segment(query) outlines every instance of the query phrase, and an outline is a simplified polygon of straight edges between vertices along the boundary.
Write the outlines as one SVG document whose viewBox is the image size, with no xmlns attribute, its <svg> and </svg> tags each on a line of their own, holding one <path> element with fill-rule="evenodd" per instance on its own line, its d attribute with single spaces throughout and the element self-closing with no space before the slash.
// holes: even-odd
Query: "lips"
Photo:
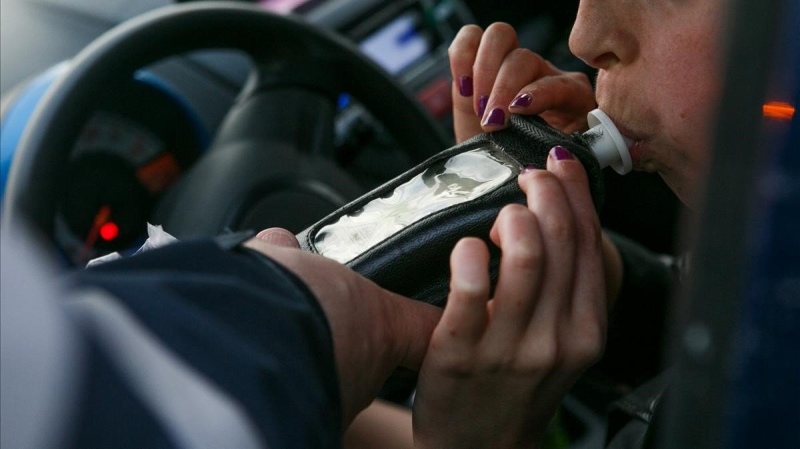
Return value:
<svg viewBox="0 0 800 449">
<path fill-rule="evenodd" d="M 608 116 L 612 121 L 622 135 L 627 138 L 635 142 L 639 141 L 644 140 L 643 136 L 626 127 L 623 121 L 617 119 L 616 116 L 603 110 Z"/>
<path fill-rule="evenodd" d="M 643 165 L 643 160 L 645 156 L 647 143 L 647 138 L 641 133 L 632 130 L 625 126 L 624 122 L 615 118 L 613 114 L 609 113 L 604 110 L 622 135 L 634 142 L 632 146 L 629 149 L 630 154 L 634 168 L 637 169 Z"/>
<path fill-rule="evenodd" d="M 634 169 L 639 170 L 644 170 L 646 150 L 646 142 L 641 140 L 636 142 L 630 147 L 629 151 Z"/>
</svg>

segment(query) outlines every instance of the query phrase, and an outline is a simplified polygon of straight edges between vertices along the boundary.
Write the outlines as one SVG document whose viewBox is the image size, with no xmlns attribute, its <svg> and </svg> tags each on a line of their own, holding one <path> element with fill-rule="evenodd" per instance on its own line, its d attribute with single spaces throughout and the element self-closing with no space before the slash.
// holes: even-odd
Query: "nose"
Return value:
<svg viewBox="0 0 800 449">
<path fill-rule="evenodd" d="M 627 63 L 633 60 L 638 52 L 638 44 L 634 32 L 636 28 L 635 20 L 630 10 L 623 9 L 622 2 L 614 0 L 581 0 L 579 6 L 575 22 L 569 38 L 569 46 L 572 53 L 589 65 L 598 69 L 608 69 L 619 63 Z"/>
</svg>

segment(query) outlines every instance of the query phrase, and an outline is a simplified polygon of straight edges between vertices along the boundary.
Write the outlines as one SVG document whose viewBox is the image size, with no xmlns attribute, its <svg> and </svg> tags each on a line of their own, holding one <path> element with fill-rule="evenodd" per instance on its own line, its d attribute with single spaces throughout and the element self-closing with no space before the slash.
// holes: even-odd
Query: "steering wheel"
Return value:
<svg viewBox="0 0 800 449">
<path fill-rule="evenodd" d="M 294 17 L 273 14 L 252 5 L 202 2 L 167 6 L 121 24 L 94 41 L 72 60 L 70 71 L 53 86 L 28 125 L 17 152 L 9 179 L 2 218 L 5 222 L 22 217 L 40 233 L 54 241 L 54 220 L 59 191 L 65 184 L 70 147 L 92 111 L 99 86 L 110 91 L 132 77 L 136 70 L 170 56 L 205 49 L 230 49 L 242 51 L 252 59 L 254 65 L 249 78 L 205 155 L 161 202 L 154 221 L 178 237 L 211 236 L 229 228 L 246 227 L 246 222 L 269 210 L 278 213 L 282 204 L 304 204 L 309 211 L 314 200 L 331 210 L 362 193 L 346 172 L 335 163 L 333 137 L 337 95 L 345 91 L 360 101 L 385 127 L 415 164 L 453 144 L 420 104 L 384 70 L 360 53 L 352 43 L 330 32 L 315 28 Z M 321 216 L 318 212 L 297 226 L 304 226 Z"/>
<path fill-rule="evenodd" d="M 486 235 L 501 206 L 525 200 L 515 176 L 524 165 L 544 166 L 550 147 L 566 144 L 586 166 L 591 179 L 600 178 L 600 166 L 583 141 L 550 128 L 542 119 L 511 116 L 508 130 L 476 136 L 455 146 L 417 101 L 385 71 L 361 54 L 350 42 L 288 16 L 278 16 L 255 7 L 241 4 L 202 2 L 176 5 L 156 10 L 113 29 L 87 47 L 71 62 L 72 68 L 51 89 L 24 134 L 8 182 L 2 219 L 7 223 L 20 217 L 53 242 L 58 190 L 64 185 L 70 148 L 91 113 L 98 86 L 112 90 L 131 78 L 136 70 L 172 55 L 204 49 L 235 49 L 250 55 L 254 64 L 250 77 L 205 154 L 159 204 L 154 221 L 176 237 L 214 236 L 228 228 L 245 228 L 249 218 L 264 213 L 281 213 L 281 205 L 292 204 L 317 211 L 295 230 L 301 230 L 324 215 L 308 205 L 314 198 L 326 200 L 329 211 L 341 207 L 298 235 L 302 247 L 313 252 L 320 227 L 332 224 L 339 212 L 357 216 L 361 207 L 420 177 L 424 185 L 431 175 L 453 175 L 440 167 L 467 151 L 483 160 L 479 172 L 488 167 L 506 173 L 499 184 L 466 203 L 426 216 L 347 263 L 351 267 L 383 287 L 409 297 L 439 305 L 445 300 L 449 274 L 447 260 L 453 245 L 463 235 Z M 365 195 L 333 160 L 333 133 L 337 94 L 347 92 L 364 104 L 405 150 L 416 167 Z M 404 398 L 414 382 L 402 377 L 388 382 L 385 398 Z M 464 190 L 481 189 L 486 180 L 464 176 Z M 602 183 L 590 182 L 596 205 L 602 197 Z M 494 249 L 489 267 L 496 279 L 499 251 Z"/>
</svg>

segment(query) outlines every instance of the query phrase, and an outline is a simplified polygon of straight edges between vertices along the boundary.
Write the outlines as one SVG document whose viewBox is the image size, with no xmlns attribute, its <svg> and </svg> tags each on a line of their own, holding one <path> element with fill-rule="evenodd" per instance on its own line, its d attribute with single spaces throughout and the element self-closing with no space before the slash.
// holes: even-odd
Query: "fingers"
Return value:
<svg viewBox="0 0 800 449">
<path fill-rule="evenodd" d="M 603 337 L 601 332 L 606 311 L 600 309 L 577 320 L 572 312 L 602 294 L 602 289 L 591 291 L 597 280 L 588 276 L 596 266 L 579 258 L 597 261 L 599 250 L 590 239 L 597 225 L 583 167 L 564 148 L 551 151 L 547 170 L 530 170 L 520 175 L 519 183 L 527 196 L 527 206 L 514 204 L 502 209 L 489 236 L 501 249 L 499 275 L 493 297 L 488 303 L 487 248 L 475 239 L 463 239 L 452 252 L 452 291 L 441 322 L 435 331 L 420 373 L 414 413 L 415 438 L 431 447 L 502 446 L 507 442 L 537 441 L 543 433 L 543 429 L 564 394 L 602 349 Z M 481 439 L 487 435 L 492 436 L 488 442 Z"/>
<path fill-rule="evenodd" d="M 544 70 L 548 64 L 538 55 L 527 49 L 517 48 L 506 55 L 494 81 L 483 118 L 482 123 L 483 128 L 487 130 L 498 129 L 506 125 L 508 116 L 512 112 L 520 112 L 520 107 L 530 109 L 534 114 L 543 111 L 530 108 L 533 97 L 526 92 L 520 92 L 521 87 L 529 83 L 531 79 L 536 79 L 545 75 Z"/>
<path fill-rule="evenodd" d="M 474 96 L 474 85 L 472 69 L 483 34 L 483 30 L 476 25 L 469 25 L 462 28 L 454 39 L 448 50 L 453 82 L 452 87 L 453 111 L 456 140 L 460 142 L 483 131 L 473 102 Z"/>
<path fill-rule="evenodd" d="M 562 186 L 568 203 L 576 217 L 576 222 L 581 226 L 583 233 L 577 236 L 586 238 L 590 237 L 598 239 L 597 244 L 599 244 L 599 235 L 593 236 L 584 235 L 589 232 L 587 228 L 592 228 L 598 221 L 596 210 L 593 203 L 588 182 L 588 178 L 582 164 L 577 160 L 567 148 L 561 146 L 557 146 L 550 150 L 547 162 L 547 168 L 559 181 Z"/>
<path fill-rule="evenodd" d="M 528 200 L 527 208 L 520 205 L 509 205 L 502 210 L 490 232 L 490 239 L 500 247 L 502 254 L 498 279 L 492 302 L 491 318 L 485 334 L 488 345 L 502 347 L 502 342 L 525 340 L 533 342 L 554 342 L 553 338 L 569 319 L 575 302 L 580 303 L 581 313 L 599 313 L 599 301 L 589 301 L 581 299 L 591 294 L 598 298 L 598 270 L 602 271 L 602 263 L 598 263 L 600 235 L 598 221 L 590 195 L 586 174 L 581 164 L 563 146 L 552 149 L 548 164 L 549 170 L 530 170 L 519 176 L 519 183 Z M 455 270 L 467 266 L 463 258 L 474 257 L 462 247 L 453 256 L 454 286 L 459 273 L 463 274 L 460 280 L 480 279 L 482 287 L 479 293 L 468 295 L 463 291 L 475 291 L 479 289 L 463 287 L 461 295 L 474 300 L 461 302 L 460 307 L 470 303 L 470 338 L 481 338 L 483 305 L 487 296 L 485 282 L 485 263 L 482 258 L 468 267 L 474 271 L 467 275 Z M 453 314 L 454 320 L 466 321 L 462 317 L 468 313 Z M 482 264 L 484 272 L 479 278 L 476 273 Z M 587 273 L 586 283 L 581 273 Z"/>
<path fill-rule="evenodd" d="M 603 239 L 596 211 L 589 192 L 588 179 L 581 163 L 574 158 L 568 150 L 562 147 L 556 147 L 550 151 L 547 164 L 549 171 L 560 180 L 574 217 L 575 228 L 574 237 L 576 243 L 575 276 L 581 282 L 575 282 L 571 313 L 572 320 L 577 323 L 581 323 L 582 332 L 575 337 L 584 341 L 575 341 L 581 348 L 575 351 L 576 363 L 581 363 L 582 359 L 591 358 L 591 353 L 600 351 L 605 331 L 605 320 L 607 309 L 605 266 L 603 258 Z"/>
<path fill-rule="evenodd" d="M 479 238 L 466 238 L 458 241 L 451 254 L 451 274 L 450 291 L 445 309 L 440 323 L 436 330 L 440 337 L 450 340 L 456 340 L 471 344 L 479 340 L 483 334 L 486 325 L 487 315 L 486 307 L 490 292 L 490 281 L 488 269 L 489 255 L 487 247 Z"/>
<path fill-rule="evenodd" d="M 510 113 L 540 115 L 552 126 L 565 132 L 579 131 L 586 128 L 586 114 L 596 106 L 593 88 L 587 76 L 580 72 L 563 72 L 534 52 L 520 47 L 516 33 L 510 25 L 503 23 L 494 23 L 484 30 L 474 25 L 468 25 L 460 30 L 449 49 L 449 53 L 453 82 L 452 87 L 454 126 L 457 143 L 479 133 L 498 130 L 506 127 Z"/>
<path fill-rule="evenodd" d="M 536 217 L 524 206 L 515 204 L 505 207 L 499 214 L 492 231 L 495 241 L 501 249 L 502 255 L 497 283 L 493 302 L 492 319 L 488 332 L 496 341 L 505 341 L 517 339 L 522 335 L 529 324 L 531 315 L 536 304 L 542 279 L 544 250 L 538 223 Z"/>
<path fill-rule="evenodd" d="M 529 209 L 537 218 L 542 237 L 544 256 L 542 262 L 544 266 L 544 281 L 541 287 L 540 299 L 536 306 L 531 327 L 541 333 L 551 333 L 555 326 L 568 314 L 573 288 L 576 251 L 574 215 L 560 179 L 554 173 L 543 170 L 533 170 L 522 174 L 519 178 L 520 186 L 526 195 Z"/>
<path fill-rule="evenodd" d="M 510 109 L 515 112 L 528 113 L 533 113 L 537 114 L 550 109 L 556 109 L 564 111 L 572 110 L 586 115 L 595 106 L 592 96 L 591 85 L 586 74 L 575 72 L 562 73 L 551 66 L 550 74 L 558 72 L 558 76 L 549 75 L 541 78 L 522 89 L 521 95 L 528 94 L 531 98 L 530 104 L 526 101 L 518 101 L 510 105 Z M 550 66 L 549 62 L 542 60 L 542 65 Z"/>
<path fill-rule="evenodd" d="M 503 209 L 490 232 L 490 237 L 502 250 L 499 277 L 495 290 L 491 318 L 482 344 L 497 351 L 516 345 L 518 364 L 539 369 L 577 369 L 590 363 L 602 351 L 606 308 L 601 243 L 598 220 L 591 198 L 586 174 L 581 163 L 563 147 L 551 149 L 547 170 L 529 170 L 520 175 L 519 183 L 527 198 L 527 207 L 512 205 Z"/>
<path fill-rule="evenodd" d="M 561 72 L 546 61 L 541 62 L 550 69 L 542 71 L 549 74 L 542 77 L 522 88 L 514 99 L 510 101 L 509 108 L 510 113 L 530 115 L 540 115 L 547 120 L 549 124 L 567 133 L 582 130 L 587 127 L 586 117 L 589 112 L 596 107 L 592 86 L 587 76 L 579 72 Z"/>
<path fill-rule="evenodd" d="M 501 67 L 509 57 L 518 63 L 517 58 L 510 55 L 518 53 L 519 47 L 516 33 L 510 25 L 503 23 L 495 23 L 488 27 L 482 38 L 473 66 L 474 97 L 473 101 L 477 116 L 481 118 L 481 123 L 485 130 L 486 126 L 498 128 L 505 126 L 507 115 L 507 102 L 502 102 L 502 106 L 498 106 L 498 101 L 491 96 L 499 75 Z M 515 87 L 509 81 L 501 84 L 505 90 Z M 516 95 L 515 91 L 511 96 Z"/>
<path fill-rule="evenodd" d="M 508 115 L 507 104 L 516 94 L 519 88 L 529 82 L 528 68 L 519 60 L 534 54 L 519 48 L 516 32 L 510 25 L 503 23 L 496 23 L 489 26 L 485 32 L 475 25 L 464 26 L 455 38 L 448 51 L 450 60 L 453 83 L 454 120 L 456 137 L 458 142 L 489 129 L 500 129 L 506 125 Z M 504 69 L 504 73 L 512 76 L 507 81 L 500 83 L 499 88 L 502 93 L 503 102 L 493 98 L 493 91 L 500 72 L 507 59 L 519 70 Z"/>
<path fill-rule="evenodd" d="M 295 235 L 286 229 L 280 228 L 269 228 L 259 232 L 255 237 L 276 246 L 292 248 L 300 248 L 300 245 Z"/>
</svg>

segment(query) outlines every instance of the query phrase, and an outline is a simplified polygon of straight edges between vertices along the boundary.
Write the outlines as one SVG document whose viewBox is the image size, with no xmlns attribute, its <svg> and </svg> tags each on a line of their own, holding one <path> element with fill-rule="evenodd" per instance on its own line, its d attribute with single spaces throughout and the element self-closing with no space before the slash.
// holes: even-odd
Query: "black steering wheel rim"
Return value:
<svg viewBox="0 0 800 449">
<path fill-rule="evenodd" d="M 58 189 L 65 181 L 63 168 L 69 159 L 69 143 L 76 139 L 82 125 L 88 119 L 96 100 L 92 94 L 97 86 L 108 86 L 132 76 L 136 70 L 171 56 L 206 49 L 238 49 L 261 61 L 269 60 L 271 54 L 304 51 L 339 60 L 338 77 L 344 89 L 360 100 L 387 129 L 415 162 L 421 161 L 452 144 L 418 101 L 378 65 L 361 54 L 353 43 L 331 32 L 311 26 L 298 18 L 273 14 L 253 5 L 201 2 L 164 7 L 119 25 L 90 44 L 73 59 L 67 73 L 55 83 L 37 109 L 23 135 L 9 176 L 3 213 L 3 222 L 22 218 L 44 236 L 53 236 L 53 231 Z"/>
</svg>

